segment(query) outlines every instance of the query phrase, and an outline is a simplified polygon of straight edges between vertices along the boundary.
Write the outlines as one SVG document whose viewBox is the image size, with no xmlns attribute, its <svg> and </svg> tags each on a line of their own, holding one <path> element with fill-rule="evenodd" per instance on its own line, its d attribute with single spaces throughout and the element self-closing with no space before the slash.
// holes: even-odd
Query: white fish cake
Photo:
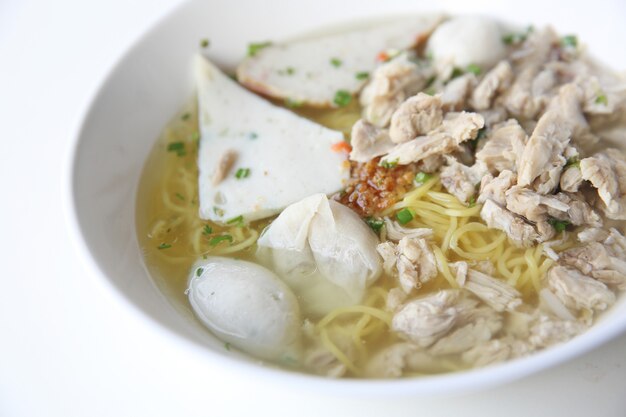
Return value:
<svg viewBox="0 0 626 417">
<path fill-rule="evenodd" d="M 363 77 L 356 77 L 360 73 L 370 73 L 376 68 L 376 56 L 381 52 L 391 49 L 403 50 L 414 46 L 420 38 L 426 36 L 443 20 L 443 16 L 435 14 L 400 18 L 368 26 L 361 29 L 280 44 L 273 44 L 258 51 L 255 55 L 244 60 L 237 70 L 238 81 L 254 90 L 270 96 L 321 107 L 336 106 L 334 99 L 337 91 L 343 90 L 351 94 L 358 92 L 367 80 Z"/>
<path fill-rule="evenodd" d="M 349 177 L 349 166 L 346 153 L 333 151 L 333 144 L 343 141 L 343 134 L 300 117 L 288 110 L 275 106 L 243 88 L 202 57 L 197 57 L 195 66 L 198 89 L 200 135 L 199 160 L 199 214 L 201 218 L 221 222 L 242 216 L 244 221 L 251 221 L 274 215 L 290 204 L 314 193 L 332 194 L 343 188 Z M 219 181 L 216 181 L 217 170 L 221 172 Z"/>
</svg>

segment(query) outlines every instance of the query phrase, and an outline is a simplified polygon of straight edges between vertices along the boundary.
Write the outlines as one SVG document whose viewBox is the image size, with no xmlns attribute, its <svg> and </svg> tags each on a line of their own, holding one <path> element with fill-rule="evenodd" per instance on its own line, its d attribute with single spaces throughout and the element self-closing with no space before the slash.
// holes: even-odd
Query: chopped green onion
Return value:
<svg viewBox="0 0 626 417">
<path fill-rule="evenodd" d="M 335 95 L 333 102 L 340 107 L 344 107 L 346 106 L 351 102 L 352 98 L 352 94 L 349 92 L 345 90 L 338 90 Z"/>
<path fill-rule="evenodd" d="M 415 213 L 409 208 L 405 208 L 401 210 L 396 214 L 396 217 L 400 224 L 404 225 L 411 221 L 414 217 Z"/>
<path fill-rule="evenodd" d="M 355 78 L 358 80 L 364 80 L 369 78 L 369 72 L 365 71 L 361 71 L 363 72 L 358 72 L 355 74 Z"/>
<path fill-rule="evenodd" d="M 200 136 L 199 132 L 195 131 L 190 134 L 188 139 L 192 142 L 196 142 L 199 140 Z"/>
<path fill-rule="evenodd" d="M 242 179 L 247 178 L 250 174 L 250 169 L 248 168 L 240 168 L 236 171 L 235 176 L 238 179 Z"/>
<path fill-rule="evenodd" d="M 432 75 L 432 76 L 428 78 L 426 83 L 425 88 L 426 89 L 430 88 L 436 80 L 436 75 Z"/>
<path fill-rule="evenodd" d="M 478 76 L 482 72 L 482 68 L 479 66 L 475 64 L 470 64 L 466 67 L 466 71 L 470 73 L 472 73 Z"/>
<path fill-rule="evenodd" d="M 202 234 L 205 235 L 209 235 L 214 232 L 213 231 L 212 227 L 208 225 L 205 225 L 203 228 Z"/>
<path fill-rule="evenodd" d="M 382 219 L 376 218 L 370 216 L 370 217 L 365 218 L 365 222 L 367 223 L 370 228 L 376 232 L 380 231 L 384 225 L 384 221 Z"/>
<path fill-rule="evenodd" d="M 182 120 L 184 121 L 188 120 L 191 116 L 191 114 L 187 112 L 188 113 L 184 113 L 181 117 Z"/>
<path fill-rule="evenodd" d="M 424 183 L 433 177 L 433 176 L 434 175 L 423 172 L 420 172 L 416 174 L 415 178 L 415 182 L 422 184 Z"/>
<path fill-rule="evenodd" d="M 575 156 L 567 159 L 567 160 L 564 168 L 573 167 L 580 167 L 580 159 L 578 155 Z"/>
<path fill-rule="evenodd" d="M 255 132 L 250 132 L 248 136 L 250 139 L 254 139 L 258 138 L 258 134 Z"/>
<path fill-rule="evenodd" d="M 226 224 L 231 225 L 238 224 L 236 225 L 243 224 L 243 215 L 239 215 L 239 216 L 233 218 L 226 221 Z"/>
<path fill-rule="evenodd" d="M 287 67 L 283 70 L 278 70 L 278 73 L 281 75 L 293 75 L 295 72 L 295 68 L 291 67 Z"/>
<path fill-rule="evenodd" d="M 201 276 L 204 270 L 204 269 L 200 267 L 200 269 L 199 267 L 196 271 L 196 276 L 199 277 Z"/>
<path fill-rule="evenodd" d="M 511 33 L 507 34 L 502 37 L 502 41 L 507 45 L 512 45 L 521 43 L 525 41 L 530 33 L 534 30 L 533 26 L 529 26 L 526 30 L 525 32 L 517 33 Z"/>
<path fill-rule="evenodd" d="M 225 349 L 228 351 L 232 350 L 231 349 L 231 344 L 227 342 L 224 345 Z"/>
<path fill-rule="evenodd" d="M 565 47 L 571 47 L 576 48 L 578 44 L 578 41 L 577 36 L 573 35 L 567 35 L 561 38 L 561 45 Z"/>
<path fill-rule="evenodd" d="M 177 152 L 181 150 L 184 150 L 185 144 L 182 142 L 173 142 L 168 144 L 167 149 L 168 151 Z"/>
<path fill-rule="evenodd" d="M 289 107 L 290 108 L 297 108 L 302 106 L 303 105 L 302 101 L 294 100 L 296 99 L 286 98 L 284 101 L 285 106 Z"/>
<path fill-rule="evenodd" d="M 331 58 L 330 60 L 330 64 L 335 67 L 337 68 L 341 66 L 342 65 L 342 61 L 340 59 L 336 58 Z"/>
<path fill-rule="evenodd" d="M 176 197 L 182 201 L 186 200 L 185 199 L 183 195 L 177 192 L 175 195 Z"/>
<path fill-rule="evenodd" d="M 160 250 L 164 249 L 168 249 L 172 247 L 172 245 L 170 244 L 162 243 L 156 248 Z"/>
<path fill-rule="evenodd" d="M 232 242 L 233 240 L 232 236 L 227 234 L 225 235 L 216 236 L 209 241 L 209 243 L 211 246 L 215 246 L 224 241 Z"/>
<path fill-rule="evenodd" d="M 562 232 L 571 224 L 569 221 L 565 220 L 560 220 L 553 218 L 549 218 L 548 221 L 549 224 L 552 225 L 556 232 Z"/>
<path fill-rule="evenodd" d="M 215 214 L 221 217 L 222 216 L 224 215 L 224 211 L 220 208 L 215 206 L 213 208 L 214 215 Z"/>
<path fill-rule="evenodd" d="M 379 166 L 388 169 L 396 167 L 398 163 L 398 160 L 392 161 L 382 160 L 379 162 Z"/>
<path fill-rule="evenodd" d="M 604 92 L 600 91 L 597 94 L 595 101 L 596 104 L 599 104 L 608 105 L 608 99 Z"/>
<path fill-rule="evenodd" d="M 247 53 L 249 57 L 255 56 L 259 51 L 273 44 L 269 41 L 264 41 L 266 42 L 254 43 L 250 43 L 248 46 L 248 51 Z"/>
<path fill-rule="evenodd" d="M 474 195 L 470 197 L 468 204 L 468 208 L 472 208 L 475 207 L 476 203 L 476 196 Z"/>
<path fill-rule="evenodd" d="M 202 48 L 206 48 L 210 45 L 210 41 L 209 40 L 205 38 L 200 41 L 200 45 Z"/>
<path fill-rule="evenodd" d="M 464 74 L 463 70 L 455 66 L 450 76 L 450 79 L 452 79 L 456 78 Z"/>
</svg>

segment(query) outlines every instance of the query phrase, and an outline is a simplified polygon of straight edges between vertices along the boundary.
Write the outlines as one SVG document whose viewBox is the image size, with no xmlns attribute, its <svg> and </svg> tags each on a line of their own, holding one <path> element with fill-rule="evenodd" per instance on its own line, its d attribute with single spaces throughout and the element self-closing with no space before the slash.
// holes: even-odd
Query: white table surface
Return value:
<svg viewBox="0 0 626 417">
<path fill-rule="evenodd" d="M 118 308 L 104 287 L 85 271 L 66 233 L 66 213 L 61 200 L 70 145 L 83 112 L 101 80 L 130 42 L 179 1 L 175 0 L 85 2 L 65 0 L 51 2 L 39 1 L 1 0 L 0 5 L 0 186 L 1 194 L 0 215 L 0 416 L 202 416 L 294 415 L 303 416 L 406 416 L 586 416 L 601 417 L 626 416 L 626 336 L 554 369 L 485 392 L 447 398 L 425 399 L 416 407 L 405 402 L 387 403 L 375 399 L 361 400 L 314 396 L 304 392 L 282 391 L 255 381 L 240 381 L 229 375 L 196 375 L 193 371 L 194 363 L 137 318 Z"/>
</svg>

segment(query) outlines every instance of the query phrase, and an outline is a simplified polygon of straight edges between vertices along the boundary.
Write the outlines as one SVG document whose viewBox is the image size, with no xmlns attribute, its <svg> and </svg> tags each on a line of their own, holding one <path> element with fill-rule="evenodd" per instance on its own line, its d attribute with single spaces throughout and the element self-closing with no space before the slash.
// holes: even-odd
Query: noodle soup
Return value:
<svg viewBox="0 0 626 417">
<path fill-rule="evenodd" d="M 220 75 L 210 64 L 200 63 L 199 103 L 190 104 L 168 124 L 145 165 L 138 196 L 137 231 L 148 268 L 159 286 L 186 315 L 194 316 L 225 341 L 225 349 L 237 348 L 284 367 L 334 377 L 392 378 L 451 372 L 511 360 L 568 340 L 585 331 L 626 285 L 620 189 L 626 160 L 620 152 L 603 150 L 604 127 L 621 126 L 626 98 L 616 77 L 587 60 L 574 35 L 558 36 L 550 29 L 516 30 L 483 18 L 432 19 L 410 44 L 375 52 L 366 71 L 351 71 L 353 79 L 326 99 L 321 92 L 296 88 L 286 79 L 302 72 L 315 80 L 356 61 L 352 56 L 331 57 L 322 71 L 306 59 L 298 66 L 284 65 L 301 46 L 316 48 L 315 39 L 283 45 L 254 44 L 237 72 L 241 85 L 271 97 L 271 103 L 258 104 L 258 98 Z M 282 141 L 297 139 L 284 133 L 295 125 L 331 141 L 327 155 L 345 159 L 337 166 L 350 170 L 340 189 L 299 197 L 266 215 L 263 206 L 238 210 L 226 185 L 245 187 L 246 181 L 269 173 L 253 164 L 234 141 L 257 145 L 268 130 Z M 230 97 L 242 109 L 270 105 L 267 118 L 281 129 L 214 126 L 213 114 L 219 110 L 225 119 Z M 495 44 L 489 51 L 465 50 L 450 33 L 463 31 Z M 321 173 L 303 154 L 294 175 L 310 170 L 313 177 Z M 206 163 L 219 140 L 229 141 L 230 149 Z M 229 91 L 237 92 L 218 103 L 210 102 Z M 355 36 L 367 44 L 370 34 L 358 32 Z M 242 188 L 245 193 L 275 192 Z M 264 78 L 269 66 L 277 75 Z M 273 313 L 253 306 L 271 306 Z M 535 92 L 524 87 L 535 82 Z M 288 167 L 287 159 L 274 162 Z M 386 36 L 384 27 L 375 36 Z"/>
</svg>

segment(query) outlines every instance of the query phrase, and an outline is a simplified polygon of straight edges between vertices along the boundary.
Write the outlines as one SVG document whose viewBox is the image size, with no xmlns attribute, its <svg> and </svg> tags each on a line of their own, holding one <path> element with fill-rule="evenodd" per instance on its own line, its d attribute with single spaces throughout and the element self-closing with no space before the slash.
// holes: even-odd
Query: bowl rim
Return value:
<svg viewBox="0 0 626 417">
<path fill-rule="evenodd" d="M 272 365 L 268 366 L 252 361 L 246 361 L 211 351 L 200 343 L 184 337 L 161 323 L 139 307 L 114 284 L 99 264 L 94 253 L 90 249 L 80 224 L 75 191 L 79 149 L 87 130 L 89 121 L 102 94 L 115 79 L 119 71 L 123 70 L 125 62 L 163 23 L 190 5 L 191 1 L 185 1 L 167 9 L 159 16 L 146 24 L 136 37 L 130 40 L 113 61 L 90 95 L 85 106 L 78 116 L 79 123 L 73 128 L 63 165 L 62 199 L 68 234 L 82 265 L 95 285 L 106 291 L 124 312 L 135 317 L 166 343 L 173 343 L 179 351 L 193 354 L 202 365 L 217 368 L 226 373 L 233 372 L 242 377 L 250 377 L 281 388 L 289 387 L 304 392 L 319 392 L 333 396 L 368 397 L 383 396 L 389 398 L 424 396 L 444 396 L 474 392 L 515 381 L 536 373 L 554 368 L 615 338 L 626 331 L 626 319 L 602 326 L 600 330 L 593 326 L 580 335 L 565 343 L 537 352 L 525 357 L 481 368 L 422 377 L 394 379 L 336 379 L 285 369 Z"/>
</svg>

